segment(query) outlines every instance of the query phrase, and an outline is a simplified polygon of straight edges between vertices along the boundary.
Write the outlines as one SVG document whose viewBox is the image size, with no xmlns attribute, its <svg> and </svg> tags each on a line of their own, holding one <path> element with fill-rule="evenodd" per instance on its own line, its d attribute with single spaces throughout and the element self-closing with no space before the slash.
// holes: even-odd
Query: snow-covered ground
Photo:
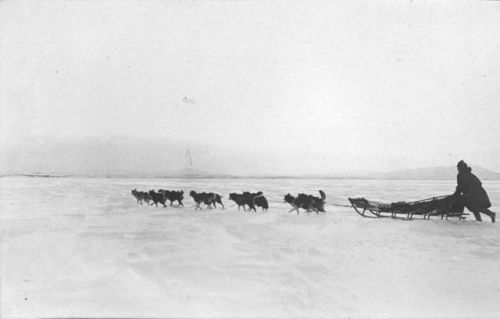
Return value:
<svg viewBox="0 0 500 319">
<path fill-rule="evenodd" d="M 485 215 L 483 223 L 468 221 L 364 219 L 347 206 L 348 196 L 364 196 L 370 199 L 391 201 L 414 200 L 451 193 L 454 189 L 454 181 L 297 180 L 275 179 L 102 179 L 80 178 L 0 178 L 0 209 L 1 234 L 0 267 L 1 317 L 371 317 L 500 317 L 500 226 L 489 222 Z M 129 191 L 134 188 L 144 190 L 161 188 L 220 192 L 224 197 L 225 209 L 195 211 L 190 197 L 186 196 L 185 207 L 157 208 L 137 205 Z M 327 195 L 326 215 L 287 214 L 290 207 L 281 200 L 286 193 L 305 192 L 315 194 L 322 188 Z M 227 199 L 229 192 L 241 192 L 262 190 L 270 201 L 270 211 L 254 213 L 240 211 Z M 500 182 L 485 181 L 484 185 L 494 206 L 493 211 L 500 212 Z"/>
</svg>

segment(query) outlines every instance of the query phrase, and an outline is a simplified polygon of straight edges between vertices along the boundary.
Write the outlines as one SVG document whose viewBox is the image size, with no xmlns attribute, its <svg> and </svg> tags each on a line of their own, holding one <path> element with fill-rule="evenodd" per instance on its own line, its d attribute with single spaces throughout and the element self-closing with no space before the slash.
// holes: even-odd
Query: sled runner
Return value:
<svg viewBox="0 0 500 319">
<path fill-rule="evenodd" d="M 376 218 L 387 217 L 412 220 L 415 217 L 419 217 L 422 219 L 430 219 L 431 216 L 440 216 L 441 219 L 453 217 L 459 218 L 459 220 L 464 220 L 468 214 L 464 213 L 462 200 L 458 197 L 451 195 L 434 197 L 417 201 L 407 202 L 400 202 L 386 203 L 374 201 L 370 201 L 364 198 L 349 198 L 350 203 L 356 212 L 363 217 L 372 218 Z"/>
</svg>

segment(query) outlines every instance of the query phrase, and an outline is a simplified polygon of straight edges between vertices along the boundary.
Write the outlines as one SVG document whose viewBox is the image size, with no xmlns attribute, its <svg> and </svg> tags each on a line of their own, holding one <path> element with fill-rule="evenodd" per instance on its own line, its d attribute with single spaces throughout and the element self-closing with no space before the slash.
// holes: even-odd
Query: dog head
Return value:
<svg viewBox="0 0 500 319">
<path fill-rule="evenodd" d="M 284 196 L 284 202 L 291 203 L 289 204 L 293 203 L 293 202 L 295 198 L 296 197 L 294 197 L 288 193 L 288 194 Z"/>
</svg>

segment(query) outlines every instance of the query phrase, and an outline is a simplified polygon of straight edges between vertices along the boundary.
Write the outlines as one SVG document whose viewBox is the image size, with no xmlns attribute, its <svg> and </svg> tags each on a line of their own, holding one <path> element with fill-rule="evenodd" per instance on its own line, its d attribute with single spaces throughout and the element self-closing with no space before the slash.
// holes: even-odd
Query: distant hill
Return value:
<svg viewBox="0 0 500 319">
<path fill-rule="evenodd" d="M 413 169 L 401 170 L 373 174 L 372 178 L 387 179 L 416 180 L 452 180 L 456 179 L 457 171 L 456 167 L 453 166 L 449 167 L 433 167 Z M 479 166 L 472 167 L 472 171 L 476 176 L 482 180 L 500 180 L 500 173 L 489 170 Z"/>
</svg>

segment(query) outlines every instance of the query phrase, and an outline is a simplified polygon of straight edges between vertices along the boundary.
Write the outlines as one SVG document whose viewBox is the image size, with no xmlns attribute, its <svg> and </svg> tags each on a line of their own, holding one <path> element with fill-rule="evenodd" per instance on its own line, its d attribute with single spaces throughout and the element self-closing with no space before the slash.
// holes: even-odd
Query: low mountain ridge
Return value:
<svg viewBox="0 0 500 319">
<path fill-rule="evenodd" d="M 452 166 L 450 167 L 431 167 L 414 169 L 400 170 L 381 173 L 374 174 L 373 178 L 386 179 L 425 180 L 451 180 L 456 179 L 457 173 L 456 167 Z M 472 169 L 472 173 L 482 180 L 500 180 L 500 173 L 489 170 L 479 166 L 474 166 Z"/>
</svg>

